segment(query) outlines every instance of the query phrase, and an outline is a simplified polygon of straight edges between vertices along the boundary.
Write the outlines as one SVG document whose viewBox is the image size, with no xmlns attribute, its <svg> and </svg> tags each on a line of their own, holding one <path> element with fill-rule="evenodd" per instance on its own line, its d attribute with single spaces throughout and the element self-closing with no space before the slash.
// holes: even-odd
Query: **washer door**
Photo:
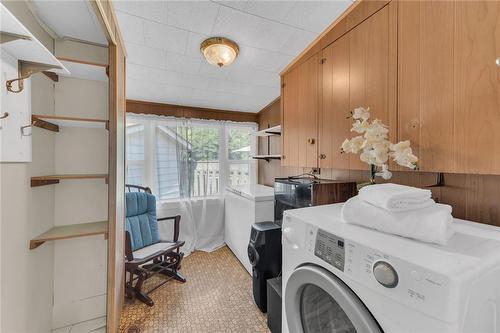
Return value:
<svg viewBox="0 0 500 333">
<path fill-rule="evenodd" d="M 298 268 L 292 273 L 286 286 L 285 295 L 285 310 L 289 331 L 293 333 L 355 333 L 381 333 L 382 331 L 376 321 L 358 297 L 338 278 L 323 268 L 311 265 L 307 265 Z"/>
</svg>

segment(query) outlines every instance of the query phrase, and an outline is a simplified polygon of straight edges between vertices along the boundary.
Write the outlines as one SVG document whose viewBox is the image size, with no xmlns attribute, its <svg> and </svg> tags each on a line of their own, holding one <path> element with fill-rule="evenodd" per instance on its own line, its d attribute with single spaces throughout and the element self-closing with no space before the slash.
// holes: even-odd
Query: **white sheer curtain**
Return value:
<svg viewBox="0 0 500 333">
<path fill-rule="evenodd" d="M 128 115 L 127 120 L 127 183 L 150 187 L 157 198 L 157 212 L 159 217 L 181 214 L 180 238 L 186 242 L 183 251 L 189 253 L 194 250 L 212 251 L 224 245 L 224 189 L 232 183 L 255 183 L 257 175 L 256 162 L 250 158 L 256 152 L 256 139 L 248 134 L 257 129 L 256 123 L 240 123 L 139 115 Z M 160 222 L 160 236 L 165 239 L 171 239 L 173 230 L 169 222 Z"/>
</svg>

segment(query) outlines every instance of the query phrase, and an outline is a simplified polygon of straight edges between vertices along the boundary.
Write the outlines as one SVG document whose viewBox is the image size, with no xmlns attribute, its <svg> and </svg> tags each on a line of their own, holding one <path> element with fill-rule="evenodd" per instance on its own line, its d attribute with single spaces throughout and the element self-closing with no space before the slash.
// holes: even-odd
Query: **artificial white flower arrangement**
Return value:
<svg viewBox="0 0 500 333">
<path fill-rule="evenodd" d="M 370 121 L 370 115 L 369 108 L 358 107 L 350 114 L 354 121 L 351 130 L 352 131 L 360 134 L 360 135 L 344 141 L 341 148 L 342 153 L 360 153 L 360 160 L 371 165 L 372 173 L 371 182 L 374 182 L 374 176 L 380 176 L 384 179 L 390 179 L 392 175 L 388 168 L 388 160 L 390 158 L 400 165 L 415 170 L 418 168 L 418 159 L 413 153 L 408 140 L 392 144 L 388 139 L 389 128 L 378 119 Z"/>
</svg>

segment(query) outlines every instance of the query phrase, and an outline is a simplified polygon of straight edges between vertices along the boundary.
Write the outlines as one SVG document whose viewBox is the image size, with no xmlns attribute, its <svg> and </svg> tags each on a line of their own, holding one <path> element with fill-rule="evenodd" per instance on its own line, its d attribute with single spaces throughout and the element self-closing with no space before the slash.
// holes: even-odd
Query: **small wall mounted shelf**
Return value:
<svg viewBox="0 0 500 333">
<path fill-rule="evenodd" d="M 100 221 L 102 222 L 97 222 L 77 224 L 70 225 L 58 226 L 54 227 L 46 232 L 30 240 L 30 244 L 29 246 L 30 250 L 34 249 L 38 247 L 47 241 L 67 239 L 81 237 L 97 235 L 103 234 L 106 240 L 107 239 L 108 229 L 108 221 Z"/>
<path fill-rule="evenodd" d="M 19 73 L 18 77 L 7 81 L 7 89 L 12 92 L 21 92 L 23 89 L 23 80 L 29 78 L 32 74 L 49 70 L 61 74 L 69 74 L 69 72 L 61 62 L 38 40 L 34 36 L 3 4 L 0 4 L 0 39 L 1 49 L 9 54 L 19 60 L 18 69 Z M 17 88 L 12 87 L 15 81 L 18 85 Z"/>
<path fill-rule="evenodd" d="M 106 64 L 91 62 L 68 58 L 58 57 L 58 59 L 72 74 L 60 74 L 63 76 L 74 78 L 89 80 L 108 82 L 108 65 Z"/>
<path fill-rule="evenodd" d="M 31 187 L 35 187 L 54 184 L 58 184 L 62 180 L 97 179 L 103 178 L 107 182 L 108 174 L 65 174 L 63 175 L 53 175 L 43 176 L 31 177 Z"/>
<path fill-rule="evenodd" d="M 266 129 L 254 132 L 253 135 L 257 136 L 264 137 L 275 135 L 281 135 L 281 125 L 277 125 L 277 126 L 270 127 Z"/>
<path fill-rule="evenodd" d="M 52 131 L 57 132 L 59 131 L 59 127 L 68 127 L 91 128 L 97 128 L 108 129 L 109 121 L 100 119 L 83 118 L 60 116 L 34 115 L 32 115 L 32 125 L 37 127 Z"/>
<path fill-rule="evenodd" d="M 268 162 L 271 160 L 281 160 L 281 155 L 256 155 L 252 157 L 254 158 L 252 159 L 265 160 Z"/>
</svg>

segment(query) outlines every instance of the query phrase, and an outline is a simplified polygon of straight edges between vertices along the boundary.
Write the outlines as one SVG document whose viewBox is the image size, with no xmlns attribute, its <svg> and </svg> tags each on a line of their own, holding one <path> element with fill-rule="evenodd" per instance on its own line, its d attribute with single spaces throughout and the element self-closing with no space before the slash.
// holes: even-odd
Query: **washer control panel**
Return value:
<svg viewBox="0 0 500 333">
<path fill-rule="evenodd" d="M 318 257 L 330 264 L 339 270 L 344 271 L 345 256 L 344 239 L 318 228 L 316 235 L 314 250 L 314 254 Z"/>
</svg>

